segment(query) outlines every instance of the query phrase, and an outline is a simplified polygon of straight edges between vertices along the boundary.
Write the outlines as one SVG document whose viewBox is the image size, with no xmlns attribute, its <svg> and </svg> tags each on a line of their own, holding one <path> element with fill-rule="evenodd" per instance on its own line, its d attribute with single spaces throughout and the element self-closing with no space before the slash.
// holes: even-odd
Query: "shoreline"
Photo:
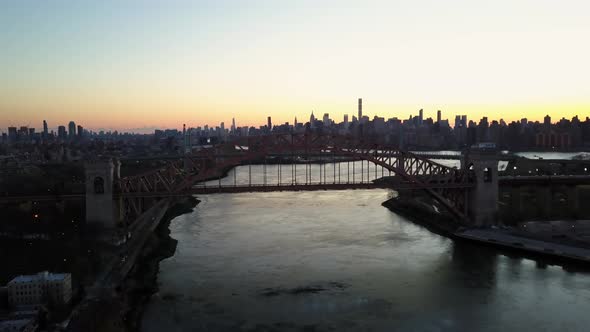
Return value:
<svg viewBox="0 0 590 332">
<path fill-rule="evenodd" d="M 177 245 L 177 241 L 169 236 L 171 232 L 169 227 L 172 220 L 181 215 L 192 212 L 195 207 L 199 204 L 199 200 L 191 196 L 191 197 L 183 199 L 170 207 L 141 251 L 141 256 L 124 282 L 124 287 L 125 291 L 123 297 L 125 311 L 123 317 L 126 326 L 125 330 L 135 332 L 141 330 L 142 319 L 145 308 L 152 295 L 158 291 L 157 277 L 159 272 L 159 266 L 161 261 L 173 256 L 176 250 Z"/>
<path fill-rule="evenodd" d="M 474 244 L 478 246 L 494 248 L 500 254 L 511 256 L 518 255 L 522 257 L 548 264 L 561 266 L 565 269 L 578 270 L 589 270 L 588 258 L 532 246 L 528 242 L 535 244 L 543 243 L 547 247 L 555 246 L 559 244 L 524 237 L 517 234 L 507 235 L 512 240 L 517 239 L 519 243 L 513 242 L 506 242 L 492 237 L 496 236 L 500 238 L 505 235 L 501 231 L 492 229 L 464 228 L 453 224 L 451 218 L 428 209 L 428 205 L 418 199 L 413 199 L 396 197 L 383 202 L 383 206 L 400 215 L 417 225 L 425 228 L 434 233 L 458 242 Z M 484 232 L 487 237 L 481 237 L 475 233 Z M 581 249 L 573 246 L 562 246 L 568 247 L 572 250 Z"/>
<path fill-rule="evenodd" d="M 90 297 L 86 296 L 84 300 L 73 309 L 69 319 L 65 323 L 65 331 L 112 332 L 131 332 L 140 331 L 142 317 L 145 307 L 151 296 L 158 290 L 157 279 L 160 261 L 174 255 L 177 242 L 170 237 L 169 225 L 175 217 L 191 212 L 200 201 L 194 197 L 190 196 L 177 199 L 163 211 L 157 223 L 147 236 L 141 248 L 137 248 L 135 261 L 124 279 L 115 282 L 110 290 L 102 290 Z"/>
</svg>

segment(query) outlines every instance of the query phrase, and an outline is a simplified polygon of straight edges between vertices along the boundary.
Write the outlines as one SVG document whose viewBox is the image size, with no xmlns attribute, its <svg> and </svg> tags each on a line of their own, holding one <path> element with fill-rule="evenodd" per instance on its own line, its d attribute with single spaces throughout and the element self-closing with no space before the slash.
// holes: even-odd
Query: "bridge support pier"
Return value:
<svg viewBox="0 0 590 332">
<path fill-rule="evenodd" d="M 510 203 L 510 210 L 512 211 L 510 219 L 514 218 L 515 219 L 510 221 L 513 221 L 518 220 L 523 215 L 522 211 L 523 209 L 521 188 L 518 186 L 512 186 L 510 193 L 511 202 Z"/>
<path fill-rule="evenodd" d="M 579 209 L 580 211 L 579 194 L 579 190 L 577 186 L 570 186 L 567 190 L 568 211 L 569 210 L 573 219 L 578 219 L 580 216 Z"/>
<path fill-rule="evenodd" d="M 475 178 L 475 186 L 469 189 L 467 205 L 469 223 L 474 226 L 479 227 L 488 227 L 497 223 L 498 215 L 498 197 L 499 193 L 498 174 L 498 167 L 499 161 L 496 150 L 474 149 L 468 152 L 463 162 L 464 167 L 471 170 Z"/>
<path fill-rule="evenodd" d="M 120 162 L 116 160 L 107 159 L 109 160 L 92 161 L 85 164 L 86 199 L 85 203 L 86 217 L 86 222 L 89 229 L 96 232 L 98 240 L 115 244 L 119 244 L 124 237 L 122 202 L 120 198 L 114 198 L 115 180 L 120 177 Z"/>
<path fill-rule="evenodd" d="M 550 185 L 549 185 L 536 189 L 536 195 L 537 207 L 540 214 L 536 217 L 551 220 L 553 199 L 552 190 Z"/>
</svg>

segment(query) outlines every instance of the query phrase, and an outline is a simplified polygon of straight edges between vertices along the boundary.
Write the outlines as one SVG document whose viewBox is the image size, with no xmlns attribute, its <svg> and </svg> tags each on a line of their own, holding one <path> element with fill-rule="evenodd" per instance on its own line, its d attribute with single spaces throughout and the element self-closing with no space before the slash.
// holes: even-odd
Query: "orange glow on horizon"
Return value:
<svg viewBox="0 0 590 332">
<path fill-rule="evenodd" d="M 197 127 L 207 125 L 215 127 L 224 121 L 226 129 L 230 127 L 232 118 L 235 118 L 237 126 L 261 126 L 266 124 L 267 116 L 271 116 L 274 125 L 282 124 L 286 122 L 293 124 L 295 116 L 301 124 L 307 122 L 313 109 L 316 118 L 321 118 L 325 112 L 336 122 L 342 122 L 344 114 L 348 114 L 350 119 L 357 114 L 356 99 L 347 104 L 320 104 L 316 106 L 270 104 L 266 105 L 253 104 L 233 105 L 224 104 L 200 105 L 179 105 L 171 104 L 167 106 L 162 103 L 152 103 L 148 105 L 112 104 L 85 105 L 81 103 L 49 107 L 33 104 L 28 107 L 0 104 L 0 110 L 9 109 L 18 111 L 0 112 L 0 121 L 2 127 L 27 125 L 31 127 L 42 128 L 42 120 L 47 120 L 50 128 L 66 125 L 72 120 L 88 129 L 96 130 L 101 129 L 126 130 L 132 129 L 173 128 L 181 129 L 184 123 L 189 127 Z M 363 113 L 371 118 L 376 115 L 386 119 L 396 117 L 402 120 L 408 119 L 410 115 L 418 115 L 418 108 L 424 108 L 424 116 L 435 119 L 437 109 L 442 110 L 443 119 L 448 119 L 452 127 L 455 115 L 467 114 L 469 120 L 478 121 L 486 115 L 490 121 L 504 119 L 507 123 L 525 118 L 531 121 L 542 121 L 546 113 L 552 117 L 552 123 L 562 118 L 570 119 L 577 114 L 582 122 L 590 113 L 590 105 L 494 105 L 451 105 L 443 107 L 434 105 L 415 106 L 403 105 L 371 104 L 371 101 L 364 98 Z M 77 111 L 82 108 L 86 111 Z"/>
<path fill-rule="evenodd" d="M 234 117 L 238 126 L 261 126 L 270 115 L 275 123 L 307 122 L 312 109 L 319 119 L 326 113 L 339 123 L 345 114 L 356 115 L 356 98 L 363 97 L 365 115 L 406 119 L 423 108 L 427 117 L 435 117 L 438 109 L 453 123 L 455 114 L 463 114 L 476 122 L 485 115 L 491 120 L 515 121 L 524 117 L 539 122 L 548 113 L 554 121 L 576 115 L 583 119 L 590 114 L 590 44 L 585 42 L 590 32 L 589 3 L 581 1 L 564 4 L 548 1 L 447 1 L 419 0 L 410 2 L 372 1 L 366 3 L 318 1 L 287 2 L 275 1 L 168 1 L 165 6 L 147 3 L 125 6 L 114 0 L 104 0 L 74 5 L 21 1 L 0 4 L 0 40 L 3 47 L 0 57 L 0 128 L 25 125 L 40 128 L 44 119 L 52 129 L 72 120 L 88 129 L 182 128 L 182 123 L 192 127 L 224 124 L 229 127 Z"/>
</svg>

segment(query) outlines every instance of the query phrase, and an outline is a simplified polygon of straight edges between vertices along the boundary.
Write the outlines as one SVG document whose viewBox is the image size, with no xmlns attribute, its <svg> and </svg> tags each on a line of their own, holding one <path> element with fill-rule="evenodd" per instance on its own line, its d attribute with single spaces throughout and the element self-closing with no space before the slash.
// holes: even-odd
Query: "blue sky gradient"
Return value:
<svg viewBox="0 0 590 332">
<path fill-rule="evenodd" d="M 460 113 L 475 119 L 483 115 L 511 120 L 526 116 L 537 121 L 549 112 L 555 117 L 590 116 L 590 19 L 590 3 L 582 1 L 513 0 L 379 1 L 52 1 L 0 1 L 0 126 L 39 122 L 45 117 L 52 123 L 75 120 L 91 127 L 133 128 L 147 126 L 179 127 L 184 123 L 192 125 L 227 123 L 235 116 L 242 125 L 261 124 L 268 114 L 281 122 L 307 118 L 312 109 L 321 114 L 327 112 L 339 120 L 343 114 L 354 114 L 356 97 L 364 97 L 367 114 L 405 118 L 421 107 L 432 117 L 439 108 L 449 117 Z"/>
</svg>

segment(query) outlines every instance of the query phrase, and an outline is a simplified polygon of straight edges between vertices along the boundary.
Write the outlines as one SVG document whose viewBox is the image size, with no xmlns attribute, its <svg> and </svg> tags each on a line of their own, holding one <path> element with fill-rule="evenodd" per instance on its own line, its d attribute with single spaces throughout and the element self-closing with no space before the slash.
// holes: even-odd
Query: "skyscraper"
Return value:
<svg viewBox="0 0 590 332">
<path fill-rule="evenodd" d="M 83 135 L 83 127 L 80 125 L 78 125 L 77 128 L 77 134 L 79 138 L 80 136 L 80 139 Z"/>
<path fill-rule="evenodd" d="M 268 116 L 267 121 L 267 127 L 270 132 L 272 129 L 272 125 L 271 116 Z"/>
<path fill-rule="evenodd" d="M 423 124 L 423 109 L 420 109 L 419 111 L 419 115 L 418 124 L 421 125 Z"/>
<path fill-rule="evenodd" d="M 70 121 L 68 127 L 68 134 L 69 138 L 74 138 L 76 134 L 76 125 L 74 121 Z"/>
<path fill-rule="evenodd" d="M 59 126 L 58 129 L 58 137 L 61 139 L 65 139 L 67 136 L 66 130 L 65 126 Z"/>
<path fill-rule="evenodd" d="M 441 118 L 442 114 L 441 115 L 441 110 L 438 110 L 437 113 L 437 123 L 440 123 L 441 122 Z"/>
<path fill-rule="evenodd" d="M 235 120 L 235 118 L 232 118 L 232 124 L 230 130 L 231 128 L 231 133 L 234 133 L 236 129 Z"/>
<path fill-rule="evenodd" d="M 46 137 L 48 136 L 48 126 L 46 120 L 43 120 L 43 136 Z"/>
<path fill-rule="evenodd" d="M 348 116 L 348 114 L 345 114 L 344 117 L 344 124 L 345 128 L 348 128 L 349 121 Z"/>
<path fill-rule="evenodd" d="M 359 122 L 361 118 L 362 120 L 362 98 L 358 98 L 358 116 Z"/>
<path fill-rule="evenodd" d="M 17 139 L 17 128 L 15 127 L 8 127 L 8 136 L 9 140 L 14 141 Z"/>
</svg>

